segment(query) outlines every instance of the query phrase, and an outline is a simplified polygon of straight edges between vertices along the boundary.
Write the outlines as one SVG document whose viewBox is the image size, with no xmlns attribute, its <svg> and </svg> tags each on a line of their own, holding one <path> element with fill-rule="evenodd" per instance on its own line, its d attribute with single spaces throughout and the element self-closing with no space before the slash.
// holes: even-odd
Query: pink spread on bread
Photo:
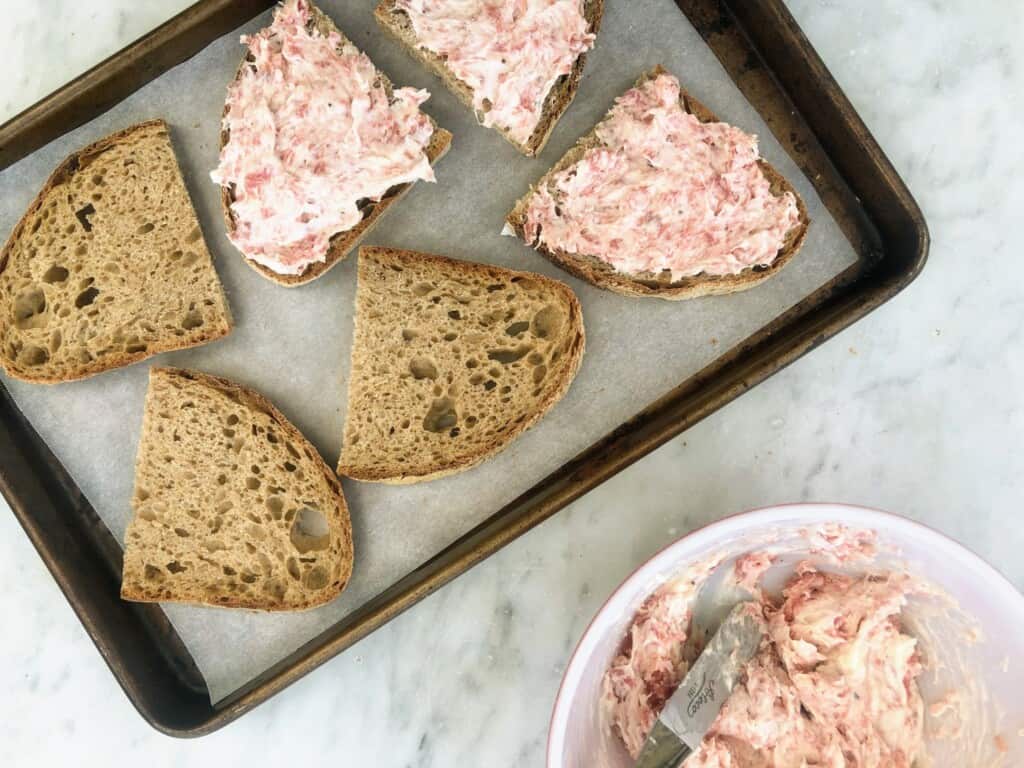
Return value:
<svg viewBox="0 0 1024 768">
<path fill-rule="evenodd" d="M 800 566 L 777 602 L 763 596 L 759 585 L 751 584 L 759 599 L 753 603 L 765 621 L 766 635 L 761 648 L 749 665 L 699 748 L 684 764 L 689 768 L 785 768 L 809 765 L 836 768 L 907 768 L 923 756 L 923 706 L 916 681 L 922 670 L 915 640 L 900 631 L 899 616 L 914 585 L 905 574 L 883 574 L 857 578 L 820 572 L 806 564 Z M 610 726 L 635 759 L 663 706 L 681 682 L 692 660 L 687 654 L 692 602 L 699 585 L 688 575 L 667 584 L 646 600 L 635 618 L 622 649 L 604 677 L 602 705 Z M 766 558 L 747 559 L 740 568 L 744 582 L 771 562 Z"/>
<path fill-rule="evenodd" d="M 332 235 L 352 229 L 361 221 L 360 200 L 378 201 L 391 187 L 419 180 L 434 181 L 434 175 L 425 151 L 435 128 L 419 107 L 430 95 L 425 91 L 406 88 L 396 89 L 390 101 L 370 59 L 333 33 L 327 36 L 307 29 L 311 10 L 306 0 L 290 0 L 277 9 L 272 26 L 241 40 L 248 46 L 251 60 L 229 89 L 223 128 L 231 133 L 211 178 L 234 193 L 231 209 L 236 225 L 229 238 L 246 257 L 281 274 L 300 274 L 311 264 L 325 261 Z"/>
<path fill-rule="evenodd" d="M 757 138 L 725 123 L 703 123 L 682 108 L 678 79 L 663 73 L 622 95 L 596 130 L 601 146 L 588 149 L 580 160 L 557 174 L 531 197 L 524 220 L 527 241 L 571 254 L 594 257 L 629 275 L 670 273 L 673 281 L 696 275 L 735 275 L 751 267 L 773 263 L 790 232 L 799 222 L 799 211 L 792 193 L 775 196 L 758 162 Z"/>
<path fill-rule="evenodd" d="M 541 118 L 547 96 L 558 78 L 570 73 L 578 57 L 593 46 L 595 38 L 581 9 L 581 0 L 396 0 L 396 8 L 408 15 L 421 47 L 443 57 L 449 70 L 472 90 L 474 107 L 483 125 L 503 128 L 517 142 L 525 144 L 533 134 Z"/>
</svg>

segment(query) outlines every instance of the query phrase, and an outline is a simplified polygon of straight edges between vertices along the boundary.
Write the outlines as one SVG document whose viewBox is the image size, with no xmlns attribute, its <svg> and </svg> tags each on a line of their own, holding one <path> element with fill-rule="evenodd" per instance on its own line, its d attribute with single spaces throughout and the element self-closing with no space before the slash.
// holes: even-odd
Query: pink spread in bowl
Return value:
<svg viewBox="0 0 1024 768">
<path fill-rule="evenodd" d="M 567 667 L 552 715 L 547 754 L 548 768 L 625 768 L 635 765 L 624 742 L 635 742 L 649 725 L 650 713 L 670 691 L 647 688 L 634 673 L 633 661 L 680 665 L 683 654 L 660 641 L 688 624 L 703 629 L 735 602 L 753 596 L 781 607 L 775 617 L 793 618 L 781 590 L 787 585 L 838 583 L 853 591 L 841 596 L 839 613 L 826 621 L 826 638 L 841 638 L 845 618 L 857 611 L 840 609 L 861 587 L 883 598 L 886 591 L 895 602 L 880 599 L 874 607 L 890 617 L 879 623 L 893 645 L 871 664 L 875 672 L 893 658 L 909 676 L 889 687 L 874 683 L 844 699 L 863 715 L 865 694 L 912 692 L 903 702 L 883 701 L 875 713 L 876 740 L 861 744 L 831 737 L 807 744 L 800 730 L 790 730 L 785 747 L 774 754 L 742 754 L 746 746 L 735 749 L 734 736 L 777 743 L 772 729 L 787 719 L 758 721 L 768 692 L 809 697 L 805 682 L 821 688 L 814 675 L 793 685 L 786 674 L 770 669 L 768 689 L 753 680 L 738 694 L 731 723 L 727 721 L 728 702 L 719 725 L 725 741 L 694 756 L 691 763 L 702 768 L 787 765 L 795 750 L 814 747 L 808 765 L 894 767 L 911 758 L 914 766 L 1014 766 L 1024 764 L 1024 667 L 1018 650 L 1024 633 L 1024 597 L 997 572 L 963 547 L 929 528 L 889 513 L 835 504 L 803 504 L 768 508 L 733 516 L 693 532 L 666 548 L 630 576 L 612 595 L 588 627 Z M 650 637 L 642 623 L 658 611 L 659 597 L 670 596 L 670 612 L 656 617 Z M 818 677 L 834 682 L 835 659 L 822 659 Z M 850 671 L 852 655 L 838 645 L 836 659 Z M 645 654 L 633 653 L 632 643 L 639 638 Z M 915 743 L 915 731 L 920 753 L 905 757 Z M 845 682 L 863 682 L 854 670 Z M 809 568 L 830 576 L 805 576 Z M 865 622 L 849 622 L 855 634 Z M 734 717 L 741 708 L 749 716 Z M 822 607 L 835 611 L 827 599 Z"/>
</svg>

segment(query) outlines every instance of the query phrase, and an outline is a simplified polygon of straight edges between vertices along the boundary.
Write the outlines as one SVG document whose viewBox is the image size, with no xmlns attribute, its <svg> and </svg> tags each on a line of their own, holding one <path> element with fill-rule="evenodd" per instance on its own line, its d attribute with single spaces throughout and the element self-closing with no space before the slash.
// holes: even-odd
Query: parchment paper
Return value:
<svg viewBox="0 0 1024 768">
<path fill-rule="evenodd" d="M 164 608 L 206 678 L 213 701 L 219 700 L 410 571 L 566 461 L 850 265 L 857 257 L 812 189 L 672 0 L 634 0 L 607 3 L 602 29 L 577 96 L 539 159 L 524 159 L 495 132 L 478 126 L 469 111 L 377 28 L 372 16 L 373 1 L 320 3 L 346 33 L 397 84 L 428 88 L 432 94 L 424 109 L 455 135 L 450 154 L 436 166 L 438 184 L 420 183 L 385 216 L 366 242 L 414 249 L 541 272 L 568 281 L 583 303 L 588 346 L 582 369 L 566 398 L 532 430 L 484 466 L 448 479 L 402 488 L 345 481 L 345 490 L 353 516 L 356 558 L 354 576 L 346 592 L 331 605 L 300 615 L 272 615 L 172 605 Z M 767 284 L 742 294 L 677 303 L 619 297 L 570 278 L 517 240 L 500 235 L 504 217 L 516 201 L 643 71 L 661 62 L 721 118 L 760 135 L 762 154 L 793 182 L 807 204 L 813 223 L 801 255 Z M 307 435 L 333 467 L 340 452 L 355 286 L 355 259 L 351 257 L 315 283 L 291 291 L 272 284 L 247 267 L 225 237 L 217 188 L 207 175 L 217 162 L 219 122 L 226 88 L 243 53 L 237 36 L 269 24 L 269 11 L 150 84 L 102 116 L 0 173 L 0 233 L 6 236 L 56 164 L 70 152 L 131 123 L 155 117 L 168 119 L 188 184 L 237 321 L 237 329 L 224 340 L 75 383 L 46 387 L 5 380 L 14 398 L 120 540 L 130 514 L 133 471 L 149 364 L 182 365 L 229 377 L 263 392 Z"/>
</svg>

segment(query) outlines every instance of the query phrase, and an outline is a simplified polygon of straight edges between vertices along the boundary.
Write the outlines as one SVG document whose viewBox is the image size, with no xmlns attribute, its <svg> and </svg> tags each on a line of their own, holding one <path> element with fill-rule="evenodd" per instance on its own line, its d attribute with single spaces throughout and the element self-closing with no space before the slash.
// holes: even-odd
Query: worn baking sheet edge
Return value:
<svg viewBox="0 0 1024 768">
<path fill-rule="evenodd" d="M 878 174 L 899 202 L 901 232 L 892 233 L 909 260 L 876 286 L 844 291 L 836 283 L 820 290 L 753 337 L 737 347 L 590 448 L 345 619 L 324 632 L 213 709 L 212 716 L 198 724 L 178 726 L 157 719 L 111 661 L 108 639 L 88 614 L 84 616 L 75 587 L 58 564 L 58 555 L 28 507 L 18 502 L 14 479 L 0 467 L 0 488 L 110 667 L 144 718 L 160 731 L 177 736 L 198 736 L 223 726 L 329 659 L 608 478 L 793 361 L 880 305 L 912 281 L 924 264 L 929 244 L 926 225 L 912 197 L 787 11 L 776 2 L 769 8 L 805 46 L 806 62 L 813 79 L 827 98 L 831 121 L 845 121 L 871 163 L 870 172 Z M 838 293 L 829 303 L 816 308 L 796 336 L 783 339 L 771 337 L 823 291 Z M 841 168 L 844 176 L 856 180 L 869 170 Z M 2 127 L 15 129 L 31 109 Z M 227 6 L 229 0 L 206 0 L 210 5 Z M 53 96 L 66 95 L 63 88 Z"/>
</svg>

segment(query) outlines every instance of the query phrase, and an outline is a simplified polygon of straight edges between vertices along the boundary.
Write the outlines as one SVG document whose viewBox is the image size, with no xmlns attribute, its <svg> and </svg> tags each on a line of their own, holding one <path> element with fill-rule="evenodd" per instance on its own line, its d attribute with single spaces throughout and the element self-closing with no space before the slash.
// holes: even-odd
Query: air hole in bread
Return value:
<svg viewBox="0 0 1024 768">
<path fill-rule="evenodd" d="M 302 581 L 304 586 L 308 589 L 321 589 L 327 586 L 329 579 L 329 575 L 326 569 L 322 566 L 315 566 L 306 574 Z"/>
<path fill-rule="evenodd" d="M 415 295 L 421 297 L 425 296 L 435 289 L 431 283 L 425 282 L 421 282 L 413 285 L 412 290 Z"/>
<path fill-rule="evenodd" d="M 202 326 L 204 322 L 202 315 L 198 309 L 191 309 L 184 317 L 181 323 L 181 327 L 186 330 L 191 330 Z"/>
<path fill-rule="evenodd" d="M 487 391 L 491 391 L 497 386 L 496 382 L 492 380 L 489 380 L 484 383 L 484 387 Z"/>
<path fill-rule="evenodd" d="M 22 291 L 15 299 L 13 305 L 15 324 L 17 328 L 22 330 L 43 327 L 47 322 L 45 315 L 47 304 L 45 294 L 41 288 L 33 287 Z"/>
<path fill-rule="evenodd" d="M 50 284 L 65 282 L 70 272 L 65 267 L 58 265 L 53 265 L 46 270 L 42 277 L 43 282 Z"/>
<path fill-rule="evenodd" d="M 250 476 L 246 479 L 245 484 L 248 490 L 256 490 L 260 488 L 261 482 L 258 478 Z"/>
<path fill-rule="evenodd" d="M 465 421 L 466 427 L 471 427 L 475 426 L 478 422 L 477 416 L 470 416 L 466 417 Z"/>
<path fill-rule="evenodd" d="M 434 399 L 423 421 L 423 428 L 427 431 L 437 433 L 444 432 L 455 426 L 458 420 L 455 401 L 449 397 L 439 397 Z"/>
<path fill-rule="evenodd" d="M 297 560 L 293 557 L 289 557 L 286 562 L 286 568 L 288 573 L 291 578 L 297 581 L 301 580 L 301 571 Z"/>
<path fill-rule="evenodd" d="M 524 321 L 519 321 L 508 326 L 505 331 L 506 335 L 514 337 L 519 335 L 530 329 L 530 322 Z"/>
<path fill-rule="evenodd" d="M 49 361 L 49 353 L 41 347 L 30 345 L 21 350 L 17 358 L 20 363 L 31 366 L 36 366 L 44 364 Z"/>
<path fill-rule="evenodd" d="M 88 203 L 86 206 L 76 211 L 75 215 L 81 225 L 86 232 L 90 232 L 93 228 L 91 223 L 89 217 L 95 214 L 96 210 L 92 203 Z"/>
<path fill-rule="evenodd" d="M 492 367 L 488 369 L 488 373 L 491 377 L 496 379 L 501 376 L 501 370 L 497 367 Z"/>
<path fill-rule="evenodd" d="M 224 575 L 229 577 L 237 575 L 237 571 L 229 566 L 223 566 L 222 571 Z"/>
<path fill-rule="evenodd" d="M 187 566 L 182 565 L 177 561 L 173 561 L 166 564 L 166 570 L 173 574 L 178 574 L 183 572 L 187 570 Z"/>
<path fill-rule="evenodd" d="M 174 531 L 177 536 L 184 538 L 188 538 L 191 534 L 186 530 L 177 526 Z"/>
<path fill-rule="evenodd" d="M 256 582 L 258 578 L 257 575 L 250 572 L 243 572 L 240 577 L 241 581 L 246 584 L 252 584 Z"/>
<path fill-rule="evenodd" d="M 431 359 L 424 357 L 416 357 L 411 360 L 409 366 L 410 372 L 415 379 L 428 379 L 433 380 L 437 378 L 438 374 L 437 367 Z"/>
<path fill-rule="evenodd" d="M 155 224 L 148 222 L 139 227 L 137 231 L 137 235 L 143 235 L 147 234 L 151 232 L 155 229 Z"/>
<path fill-rule="evenodd" d="M 540 286 L 534 279 L 521 275 L 516 275 L 511 278 L 511 282 L 517 285 L 522 290 L 529 292 L 538 290 Z"/>
<path fill-rule="evenodd" d="M 165 577 L 165 575 L 159 567 L 148 564 L 144 565 L 144 579 L 151 581 L 162 581 Z"/>
<path fill-rule="evenodd" d="M 447 332 L 443 337 L 444 341 L 450 342 L 456 340 L 458 337 L 456 333 L 452 332 Z"/>
<path fill-rule="evenodd" d="M 455 320 L 461 320 L 461 313 L 457 310 L 452 310 L 448 312 L 448 318 Z"/>
<path fill-rule="evenodd" d="M 138 342 L 133 343 L 129 344 L 125 347 L 125 352 L 129 354 L 134 354 L 143 353 L 148 350 L 148 345 L 144 343 Z"/>
<path fill-rule="evenodd" d="M 404 341 L 411 341 L 415 339 L 418 335 L 417 331 L 410 329 L 402 329 L 402 337 Z"/>
<path fill-rule="evenodd" d="M 265 503 L 272 516 L 276 520 L 281 520 L 283 516 L 283 510 L 284 502 L 279 496 L 269 496 Z"/>
<path fill-rule="evenodd" d="M 500 349 L 488 351 L 488 358 L 497 362 L 507 365 L 518 361 L 533 351 L 533 346 L 523 344 L 514 349 Z"/>
<path fill-rule="evenodd" d="M 202 235 L 200 228 L 196 225 L 190 232 L 186 239 L 186 242 L 191 243 L 198 241 Z"/>
<path fill-rule="evenodd" d="M 299 554 L 327 549 L 330 542 L 330 530 L 326 519 L 320 511 L 308 505 L 299 510 L 292 524 L 290 531 L 290 538 L 292 545 Z"/>
<path fill-rule="evenodd" d="M 297 466 L 290 462 L 285 462 L 282 467 L 288 472 L 295 472 Z"/>
<path fill-rule="evenodd" d="M 276 600 L 280 601 L 283 600 L 287 592 L 287 586 L 276 578 L 265 582 L 263 586 L 263 592 L 269 595 Z"/>
<path fill-rule="evenodd" d="M 486 290 L 491 293 L 498 291 L 504 290 L 506 285 L 500 284 L 491 284 L 487 286 Z"/>
<path fill-rule="evenodd" d="M 91 286 L 82 291 L 76 298 L 75 303 L 76 308 L 81 309 L 92 304 L 100 293 L 99 290 Z"/>
<path fill-rule="evenodd" d="M 561 330 L 564 320 L 562 313 L 555 306 L 549 305 L 539 310 L 532 320 L 532 331 L 535 336 L 542 339 L 556 336 Z"/>
<path fill-rule="evenodd" d="M 534 368 L 533 375 L 533 380 L 535 384 L 541 383 L 546 376 L 547 372 L 547 367 L 544 365 L 540 365 Z"/>
</svg>

